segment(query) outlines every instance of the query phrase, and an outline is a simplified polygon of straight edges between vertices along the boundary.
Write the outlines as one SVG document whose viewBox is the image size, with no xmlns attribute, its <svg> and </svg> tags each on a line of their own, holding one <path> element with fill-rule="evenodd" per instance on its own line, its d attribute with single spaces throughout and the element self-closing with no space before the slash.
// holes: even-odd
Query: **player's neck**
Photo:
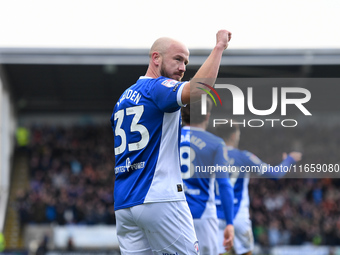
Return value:
<svg viewBox="0 0 340 255">
<path fill-rule="evenodd" d="M 238 148 L 238 145 L 233 141 L 228 140 L 227 142 L 225 139 L 225 144 L 228 146 L 235 148 Z"/>
<path fill-rule="evenodd" d="M 149 66 L 145 75 L 145 76 L 153 78 L 155 78 L 155 79 L 161 76 L 156 68 L 151 68 L 153 67 Z"/>
</svg>

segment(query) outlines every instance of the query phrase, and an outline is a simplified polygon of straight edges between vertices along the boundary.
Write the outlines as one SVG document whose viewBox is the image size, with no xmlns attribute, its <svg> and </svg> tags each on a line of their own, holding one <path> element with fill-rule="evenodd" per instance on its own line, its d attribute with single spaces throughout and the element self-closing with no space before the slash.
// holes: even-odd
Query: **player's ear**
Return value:
<svg viewBox="0 0 340 255">
<path fill-rule="evenodd" d="M 151 58 L 153 63 L 157 66 L 159 66 L 161 63 L 161 54 L 158 52 L 156 51 L 152 53 Z"/>
</svg>

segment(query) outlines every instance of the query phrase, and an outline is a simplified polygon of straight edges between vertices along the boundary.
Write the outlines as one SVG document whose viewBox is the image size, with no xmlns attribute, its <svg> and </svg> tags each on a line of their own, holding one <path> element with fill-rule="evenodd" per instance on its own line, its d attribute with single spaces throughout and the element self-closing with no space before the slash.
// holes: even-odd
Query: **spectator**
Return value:
<svg viewBox="0 0 340 255">
<path fill-rule="evenodd" d="M 113 190 L 112 133 L 111 126 L 75 126 L 67 127 L 35 126 L 30 129 L 31 137 L 28 147 L 30 179 L 30 186 L 28 190 L 21 189 L 17 194 L 16 206 L 22 226 L 28 223 L 49 223 L 54 222 L 60 225 L 75 224 L 115 224 L 112 190 Z M 249 185 L 250 206 L 255 242 L 262 245 L 269 245 L 271 236 L 269 230 L 273 222 L 279 222 L 280 228 L 281 244 L 294 244 L 298 245 L 308 242 L 323 245 L 336 245 L 340 243 L 340 180 L 327 178 L 323 179 L 284 179 L 276 180 L 252 178 Z M 281 160 L 281 150 L 290 151 L 293 141 L 298 141 L 303 145 L 304 157 L 300 164 L 311 163 L 336 163 L 340 154 L 340 138 L 338 126 L 323 128 L 315 126 L 309 126 L 304 129 L 253 129 L 243 132 L 243 138 L 240 143 L 240 149 L 244 148 L 253 152 L 266 162 L 273 164 Z M 271 141 L 268 146 L 258 146 L 266 137 L 270 137 Z M 265 202 L 273 199 L 275 206 L 269 211 Z M 68 221 L 64 214 L 67 210 L 72 211 L 72 221 Z M 101 204 L 101 210 L 86 210 L 87 206 L 92 207 Z M 332 144 L 332 154 L 325 150 Z M 64 181 L 56 181 L 61 175 Z M 76 170 L 72 165 L 77 162 Z M 106 216 L 101 212 L 104 207 Z M 335 139 L 330 142 L 329 137 Z"/>
</svg>

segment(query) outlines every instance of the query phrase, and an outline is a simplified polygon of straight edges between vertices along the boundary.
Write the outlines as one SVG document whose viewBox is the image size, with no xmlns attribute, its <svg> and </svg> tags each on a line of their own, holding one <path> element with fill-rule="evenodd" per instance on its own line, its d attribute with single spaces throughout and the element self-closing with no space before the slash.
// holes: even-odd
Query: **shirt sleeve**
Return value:
<svg viewBox="0 0 340 255">
<path fill-rule="evenodd" d="M 234 191 L 229 178 L 217 178 L 216 180 L 218 183 L 219 187 L 220 197 L 221 203 L 225 217 L 225 218 L 227 225 L 232 224 L 233 224 L 234 210 Z"/>
<path fill-rule="evenodd" d="M 184 87 L 184 84 L 188 82 L 182 82 L 162 77 L 163 78 L 157 79 L 156 78 L 155 82 L 152 87 L 151 87 L 149 92 L 153 100 L 159 108 L 161 110 L 165 112 L 173 112 L 179 110 L 181 106 L 183 106 L 181 99 L 182 92 Z"/>
<path fill-rule="evenodd" d="M 288 155 L 286 159 L 285 159 L 279 164 L 275 166 L 271 166 L 271 165 L 266 163 L 261 160 L 255 155 L 249 152 L 245 151 L 244 150 L 244 155 L 246 159 L 247 163 L 245 164 L 248 166 L 256 166 L 258 170 L 258 174 L 262 175 L 269 178 L 280 178 L 284 176 L 288 171 L 287 171 L 289 167 L 296 163 L 294 159 L 290 156 Z"/>
<path fill-rule="evenodd" d="M 227 224 L 233 224 L 234 210 L 234 193 L 233 188 L 230 182 L 229 175 L 225 168 L 221 167 L 219 172 L 217 168 L 216 171 L 216 180 L 218 184 L 219 188 L 220 197 L 221 203 L 224 213 Z M 229 162 L 228 161 L 228 150 L 224 142 L 221 141 L 220 146 L 218 146 L 215 160 L 217 165 L 222 166 L 228 166 Z"/>
</svg>

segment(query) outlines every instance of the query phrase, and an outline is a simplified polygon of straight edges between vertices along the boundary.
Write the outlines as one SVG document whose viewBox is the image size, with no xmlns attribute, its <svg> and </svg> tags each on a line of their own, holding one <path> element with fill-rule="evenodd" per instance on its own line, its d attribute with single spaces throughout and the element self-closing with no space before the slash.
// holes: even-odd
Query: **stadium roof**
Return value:
<svg viewBox="0 0 340 255">
<path fill-rule="evenodd" d="M 148 50 L 106 49 L 81 49 L 13 48 L 0 48 L 0 64 L 3 70 L 2 74 L 7 81 L 16 104 L 19 114 L 34 113 L 68 112 L 104 112 L 111 113 L 114 103 L 125 89 L 136 81 L 140 75 L 145 75 L 148 63 Z M 305 49 L 261 50 L 229 50 L 225 52 L 218 77 L 251 78 L 257 77 L 266 78 L 273 77 L 278 78 L 288 77 L 292 78 L 299 77 L 339 77 L 340 55 L 340 49 L 315 50 Z M 184 80 L 190 79 L 209 54 L 211 50 L 196 50 L 191 50 L 190 62 L 185 75 Z"/>
<path fill-rule="evenodd" d="M 132 65 L 147 65 L 149 60 L 147 49 L 80 49 L 48 48 L 0 48 L 0 63 L 5 64 L 97 64 Z M 222 60 L 222 65 L 314 65 L 340 65 L 340 49 L 254 49 L 242 50 L 230 49 L 226 51 Z M 190 51 L 190 65 L 201 65 L 211 51 L 207 49 L 195 49 Z"/>
</svg>

